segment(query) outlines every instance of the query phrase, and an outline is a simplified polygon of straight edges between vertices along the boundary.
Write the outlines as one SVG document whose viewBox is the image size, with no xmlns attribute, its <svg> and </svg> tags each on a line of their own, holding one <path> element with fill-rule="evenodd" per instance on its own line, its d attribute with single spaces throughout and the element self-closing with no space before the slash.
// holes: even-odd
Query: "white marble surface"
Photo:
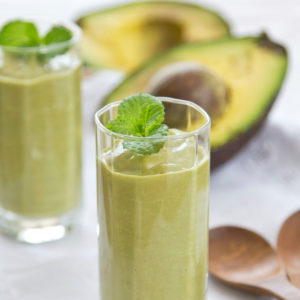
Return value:
<svg viewBox="0 0 300 300">
<path fill-rule="evenodd" d="M 263 131 L 252 141 L 248 147 L 233 160 L 212 174 L 211 199 L 211 226 L 226 224 L 235 224 L 245 226 L 262 233 L 274 246 L 280 225 L 285 218 L 295 210 L 300 208 L 300 93 L 299 89 L 300 71 L 300 18 L 300 0 L 207 0 L 202 2 L 221 11 L 230 21 L 236 34 L 250 34 L 266 30 L 271 36 L 287 44 L 290 55 L 290 65 L 288 77 L 285 85 Z M 98 300 L 96 228 L 96 198 L 94 141 L 92 119 L 93 112 L 99 105 L 99 99 L 121 78 L 119 74 L 108 71 L 97 75 L 83 83 L 84 107 L 84 208 L 80 223 L 70 235 L 58 242 L 34 246 L 17 243 L 0 235 L 0 300 Z M 11 15 L 58 15 L 62 17 L 73 17 L 89 7 L 118 3 L 112 0 L 42 0 L 0 0 L 0 17 Z M 241 300 L 263 299 L 257 296 L 237 291 L 211 278 L 209 284 L 208 300 Z"/>
</svg>

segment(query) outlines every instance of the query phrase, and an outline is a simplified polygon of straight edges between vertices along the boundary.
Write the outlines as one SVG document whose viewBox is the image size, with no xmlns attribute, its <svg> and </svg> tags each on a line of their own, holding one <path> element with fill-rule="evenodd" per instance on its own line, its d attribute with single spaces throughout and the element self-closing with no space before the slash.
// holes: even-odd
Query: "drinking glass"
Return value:
<svg viewBox="0 0 300 300">
<path fill-rule="evenodd" d="M 209 147 L 210 123 L 208 115 L 198 106 L 188 101 L 159 97 L 165 108 L 165 122 L 169 127 L 169 134 L 165 137 L 135 137 L 115 133 L 105 128 L 108 122 L 117 117 L 120 101 L 109 104 L 96 113 L 95 118 L 96 125 L 97 155 L 99 242 L 99 260 L 101 300 L 205 300 L 207 281 L 208 242 L 210 155 Z M 126 149 L 129 142 L 144 145 L 161 145 L 159 152 L 148 155 L 140 155 Z"/>
<path fill-rule="evenodd" d="M 28 20 L 34 22 L 43 36 L 53 25 L 61 25 L 69 29 L 73 35 L 71 40 L 50 45 L 34 47 L 16 47 L 0 46 L 0 226 L 3 231 L 21 241 L 32 243 L 39 243 L 62 238 L 75 222 L 81 199 L 81 123 L 80 58 L 78 54 L 77 47 L 80 36 L 80 30 L 76 25 L 63 21 L 39 18 L 29 18 Z M 4 24 L 9 20 L 4 20 L 0 25 Z"/>
</svg>

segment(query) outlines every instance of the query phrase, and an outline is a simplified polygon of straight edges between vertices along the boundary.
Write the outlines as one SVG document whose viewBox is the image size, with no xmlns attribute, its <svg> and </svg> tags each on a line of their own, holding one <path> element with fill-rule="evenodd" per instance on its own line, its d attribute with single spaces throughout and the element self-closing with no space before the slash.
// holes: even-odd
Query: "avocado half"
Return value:
<svg viewBox="0 0 300 300">
<path fill-rule="evenodd" d="M 77 20 L 77 24 L 81 27 L 83 33 L 81 43 L 81 52 L 84 60 L 88 65 L 100 68 L 118 69 L 127 72 L 131 71 L 155 55 L 175 46 L 186 42 L 209 40 L 230 35 L 230 28 L 226 21 L 219 15 L 215 12 L 194 4 L 190 4 L 181 2 L 163 1 L 149 1 L 132 3 L 92 13 L 84 16 Z"/>
<path fill-rule="evenodd" d="M 129 76 L 114 90 L 105 99 L 104 104 L 115 101 L 136 93 L 146 92 L 153 76 L 161 69 L 173 63 L 185 61 L 199 63 L 219 76 L 229 89 L 229 97 L 226 109 L 213 123 L 211 134 L 212 167 L 217 167 L 232 157 L 252 138 L 262 125 L 283 83 L 287 69 L 287 52 L 284 47 L 269 40 L 267 36 L 264 34 L 256 37 L 245 37 L 241 38 L 229 37 L 214 41 L 202 43 L 194 43 L 182 45 L 152 59 L 135 72 Z"/>
</svg>

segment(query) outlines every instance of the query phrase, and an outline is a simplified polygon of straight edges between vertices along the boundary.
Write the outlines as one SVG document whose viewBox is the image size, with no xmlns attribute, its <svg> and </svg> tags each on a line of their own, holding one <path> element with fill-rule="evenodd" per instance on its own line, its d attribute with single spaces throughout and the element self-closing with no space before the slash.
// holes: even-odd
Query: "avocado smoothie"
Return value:
<svg viewBox="0 0 300 300">
<path fill-rule="evenodd" d="M 206 145 L 202 145 L 195 136 L 185 136 L 186 132 L 175 129 L 169 129 L 163 147 L 156 153 L 141 155 L 131 150 L 127 149 L 121 139 L 116 138 L 108 148 L 98 132 L 98 164 L 99 224 L 100 230 L 99 241 L 101 300 L 204 300 L 206 291 L 208 236 L 209 184 L 209 152 Z"/>
<path fill-rule="evenodd" d="M 60 47 L 59 43 L 49 52 L 50 46 L 40 46 L 20 49 L 0 45 L 1 56 L 0 61 L 0 197 L 1 225 L 5 230 L 21 239 L 18 234 L 24 230 L 35 228 L 41 229 L 50 226 L 60 226 L 60 218 L 77 209 L 81 200 L 81 119 L 80 60 L 74 50 L 73 40 L 69 45 Z M 65 218 L 63 226 L 69 226 L 71 221 Z M 48 240 L 44 233 L 42 242 Z M 48 239 L 56 239 L 53 235 Z"/>
<path fill-rule="evenodd" d="M 79 67 L 73 70 L 56 74 L 49 74 L 33 79 L 19 79 L 0 76 L 0 159 L 1 163 L 0 174 L 0 204 L 4 209 L 26 217 L 34 217 L 55 216 L 64 213 L 77 206 L 80 197 L 81 141 L 81 129 L 80 78 Z"/>
</svg>

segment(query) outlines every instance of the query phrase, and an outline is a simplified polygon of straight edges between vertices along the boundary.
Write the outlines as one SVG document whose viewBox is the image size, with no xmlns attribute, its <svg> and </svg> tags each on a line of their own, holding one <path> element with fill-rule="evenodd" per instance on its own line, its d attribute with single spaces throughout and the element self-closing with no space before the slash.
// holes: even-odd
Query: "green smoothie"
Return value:
<svg viewBox="0 0 300 300">
<path fill-rule="evenodd" d="M 98 169 L 100 235 L 99 233 L 101 300 L 205 300 L 206 287 L 208 238 L 209 180 L 209 158 L 202 148 L 195 145 L 195 139 L 192 137 L 178 140 L 168 140 L 162 149 L 157 153 L 149 155 L 138 155 L 123 149 L 120 141 L 113 149 L 108 149 L 99 162 Z M 183 132 L 176 130 L 169 130 L 169 134 L 176 135 Z"/>
<path fill-rule="evenodd" d="M 78 205 L 81 195 L 81 110 L 80 71 L 79 62 L 72 67 L 59 70 L 49 70 L 34 58 L 34 63 L 29 62 L 29 58 L 8 55 L 5 59 L 5 63 L 0 70 L 0 205 L 3 209 L 22 216 L 35 218 L 56 216 L 64 214 Z"/>
</svg>

